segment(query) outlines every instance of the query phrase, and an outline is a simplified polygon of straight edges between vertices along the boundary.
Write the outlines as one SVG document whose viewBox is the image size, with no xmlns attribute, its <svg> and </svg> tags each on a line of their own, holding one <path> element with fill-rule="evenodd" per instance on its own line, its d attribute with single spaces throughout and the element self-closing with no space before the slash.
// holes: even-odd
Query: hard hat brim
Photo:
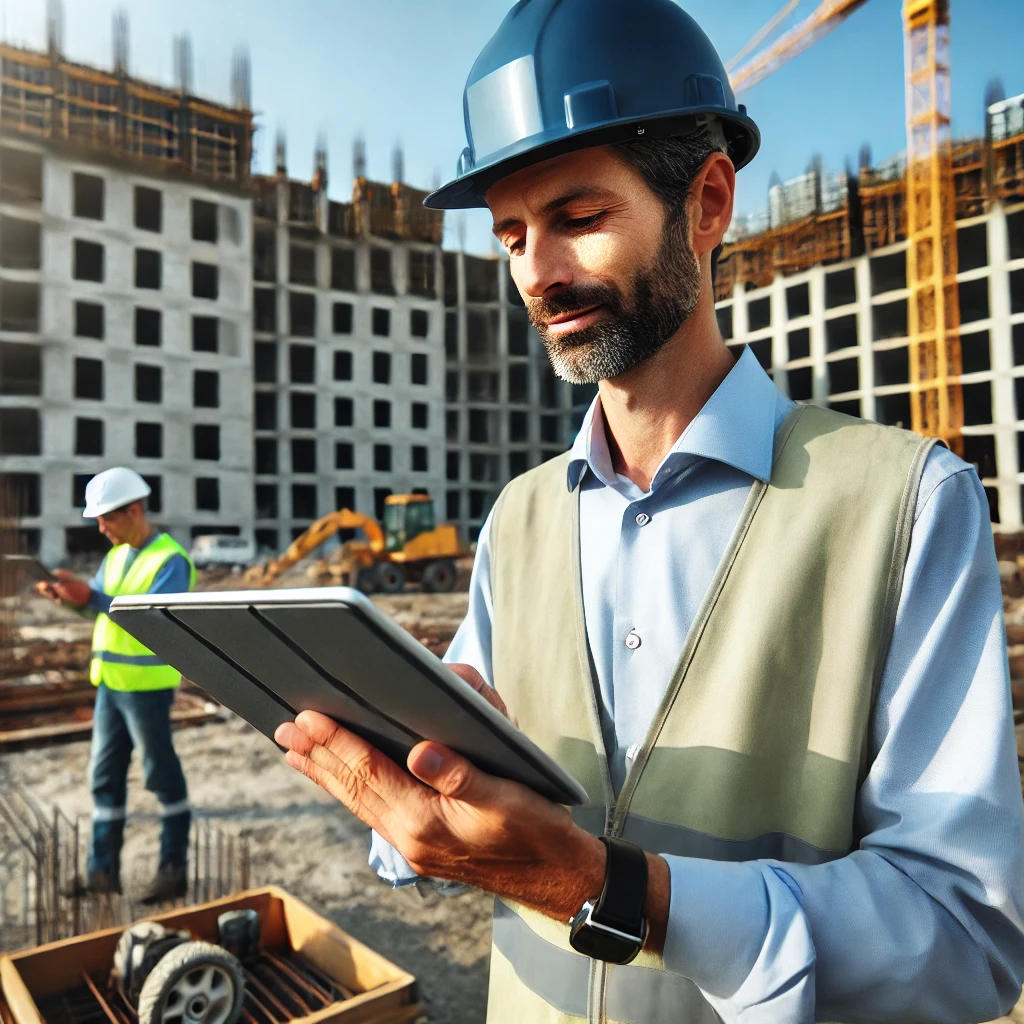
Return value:
<svg viewBox="0 0 1024 1024">
<path fill-rule="evenodd" d="M 700 127 L 704 116 L 712 115 L 721 121 L 729 146 L 729 155 L 737 170 L 747 165 L 760 149 L 761 134 L 754 121 L 745 114 L 715 106 L 642 118 L 619 119 L 582 131 L 569 134 L 563 129 L 556 136 L 545 141 L 543 135 L 525 138 L 492 155 L 485 163 L 436 190 L 423 200 L 423 205 L 431 209 L 446 210 L 486 208 L 485 193 L 498 181 L 522 169 L 574 151 L 640 139 L 680 137 L 693 133 Z"/>
<path fill-rule="evenodd" d="M 148 497 L 151 491 L 147 492 L 136 497 L 111 503 L 104 503 L 92 506 L 87 506 L 83 512 L 83 519 L 95 519 L 131 505 Z"/>
</svg>

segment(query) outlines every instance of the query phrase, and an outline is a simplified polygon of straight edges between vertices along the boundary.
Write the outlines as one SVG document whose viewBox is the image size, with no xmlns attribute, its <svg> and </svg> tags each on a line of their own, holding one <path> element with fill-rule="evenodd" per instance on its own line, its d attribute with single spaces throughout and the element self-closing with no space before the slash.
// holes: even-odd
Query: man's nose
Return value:
<svg viewBox="0 0 1024 1024">
<path fill-rule="evenodd" d="M 513 261 L 513 275 L 515 282 L 527 300 L 550 296 L 571 284 L 573 279 L 571 262 L 565 246 L 559 244 L 543 232 L 527 238 L 523 256 L 518 260 Z"/>
</svg>

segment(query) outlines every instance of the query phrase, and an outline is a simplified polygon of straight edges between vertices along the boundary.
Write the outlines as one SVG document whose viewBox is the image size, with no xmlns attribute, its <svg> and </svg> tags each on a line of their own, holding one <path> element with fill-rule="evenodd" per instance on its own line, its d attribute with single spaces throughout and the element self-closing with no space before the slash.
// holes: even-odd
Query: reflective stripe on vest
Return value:
<svg viewBox="0 0 1024 1024">
<path fill-rule="evenodd" d="M 103 613 L 96 618 L 93 636 L 90 669 L 90 681 L 96 686 L 102 683 L 110 689 L 121 691 L 152 691 L 173 688 L 179 684 L 181 675 Z M 166 533 L 161 533 L 138 552 L 132 564 L 124 570 L 132 550 L 127 544 L 114 547 L 107 556 L 103 572 L 103 591 L 112 597 L 124 594 L 144 594 L 149 592 L 158 574 L 169 558 L 180 554 L 190 563 L 190 588 L 195 586 L 196 572 L 183 548 Z"/>
<path fill-rule="evenodd" d="M 731 861 L 766 858 L 817 865 L 846 855 L 856 844 L 854 821 L 857 791 L 868 766 L 869 715 L 896 616 L 920 476 L 933 440 L 812 407 L 799 407 L 778 431 L 771 481 L 753 483 L 740 519 L 684 644 L 648 733 L 618 795 L 608 772 L 583 609 L 579 540 L 579 490 L 567 491 L 568 455 L 552 460 L 509 483 L 492 513 L 489 542 L 493 607 L 492 664 L 494 680 L 515 724 L 585 786 L 590 798 L 572 817 L 593 834 L 621 835 L 653 852 Z M 664 972 L 660 958 L 644 951 L 628 968 L 596 966 L 570 950 L 567 927 L 514 904 L 502 904 L 495 921 L 488 1023 L 528 1020 L 551 1024 L 582 1020 L 659 1024 L 663 1021 L 714 1021 L 716 1015 L 697 990 Z M 679 999 L 697 1003 L 681 1015 Z"/>
</svg>

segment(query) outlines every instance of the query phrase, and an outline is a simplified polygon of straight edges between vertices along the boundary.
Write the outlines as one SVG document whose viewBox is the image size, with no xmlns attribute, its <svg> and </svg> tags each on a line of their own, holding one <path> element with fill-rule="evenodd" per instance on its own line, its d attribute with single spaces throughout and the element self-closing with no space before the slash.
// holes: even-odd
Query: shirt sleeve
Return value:
<svg viewBox="0 0 1024 1024">
<path fill-rule="evenodd" d="M 831 863 L 813 866 L 767 861 L 732 864 L 666 856 L 671 872 L 671 903 L 665 967 L 693 979 L 725 1022 L 842 1020 L 963 1022 L 997 1018 L 1019 1000 L 1024 973 L 1024 834 L 999 580 L 985 496 L 975 472 L 947 451 L 937 449 L 926 464 L 894 634 L 875 707 L 870 769 L 857 800 L 864 837 L 856 851 Z"/>
<path fill-rule="evenodd" d="M 148 593 L 155 594 L 187 593 L 191 588 L 191 567 L 189 562 L 182 554 L 175 553 L 166 560 L 157 573 Z"/>
</svg>

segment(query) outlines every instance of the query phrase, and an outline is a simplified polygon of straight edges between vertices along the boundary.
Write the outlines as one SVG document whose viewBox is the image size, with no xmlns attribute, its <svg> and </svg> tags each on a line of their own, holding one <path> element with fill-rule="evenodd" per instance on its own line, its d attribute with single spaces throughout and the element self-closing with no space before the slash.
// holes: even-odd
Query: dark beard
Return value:
<svg viewBox="0 0 1024 1024">
<path fill-rule="evenodd" d="M 659 250 L 651 264 L 634 274 L 628 300 L 616 285 L 599 283 L 568 287 L 553 298 L 532 300 L 528 305 L 528 314 L 543 342 L 556 376 L 573 384 L 591 384 L 621 376 L 658 352 L 692 314 L 698 304 L 702 283 L 700 266 L 689 242 L 686 217 L 684 212 L 666 224 Z M 598 305 L 605 306 L 603 318 L 595 324 L 575 331 L 564 337 L 551 337 L 546 321 L 552 318 Z"/>
</svg>

